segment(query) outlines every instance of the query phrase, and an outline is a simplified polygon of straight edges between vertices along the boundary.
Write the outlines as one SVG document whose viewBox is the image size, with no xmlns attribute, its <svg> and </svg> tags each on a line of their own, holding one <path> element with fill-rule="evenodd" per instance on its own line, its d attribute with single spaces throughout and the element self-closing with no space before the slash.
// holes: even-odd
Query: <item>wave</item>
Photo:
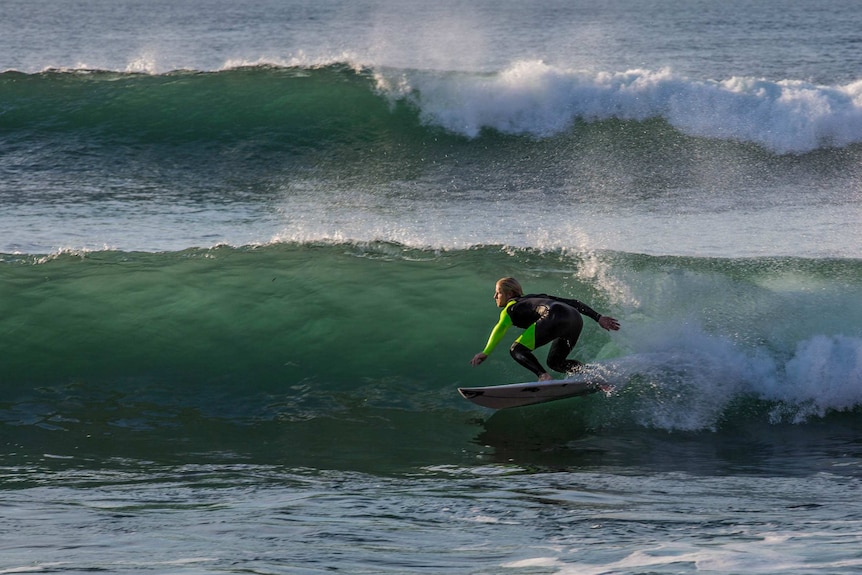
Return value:
<svg viewBox="0 0 862 575">
<path fill-rule="evenodd" d="M 107 137 L 110 142 L 225 142 L 258 141 L 290 151 L 323 148 L 330 144 L 416 146 L 415 140 L 447 136 L 470 139 L 509 136 L 543 139 L 576 134 L 579 126 L 616 121 L 640 123 L 661 120 L 685 137 L 754 144 L 776 154 L 799 154 L 821 149 L 846 147 L 862 142 L 862 81 L 839 86 L 823 86 L 795 80 L 773 81 L 743 77 L 709 81 L 691 79 L 666 71 L 635 70 L 597 73 L 559 68 L 537 61 L 523 61 L 493 74 L 364 67 L 341 63 L 316 66 L 281 67 L 264 65 L 230 68 L 215 72 L 180 71 L 152 74 L 83 70 L 53 70 L 35 74 L 12 72 L 0 73 L 0 117 L 6 137 L 72 133 L 86 137 Z"/>
<path fill-rule="evenodd" d="M 589 253 L 480 246 L 462 250 L 421 250 L 394 244 L 308 243 L 239 248 L 222 247 L 165 253 L 96 252 L 56 254 L 48 257 L 4 255 L 0 268 L 4 290 L 0 344 L 5 351 L 1 383 L 0 419 L 4 424 L 57 430 L 104 425 L 139 430 L 168 430 L 189 418 L 231 427 L 286 422 L 365 420 L 387 413 L 437 413 L 446 419 L 473 408 L 453 391 L 460 385 L 482 385 L 522 380 L 529 376 L 501 351 L 476 370 L 467 361 L 483 344 L 498 312 L 491 301 L 493 281 L 503 273 L 520 277 L 530 290 L 568 294 L 622 320 L 623 330 L 611 335 L 588 324 L 576 356 L 593 363 L 617 388 L 610 400 L 595 399 L 586 426 L 632 425 L 669 430 L 711 430 L 751 421 L 800 422 L 862 407 L 862 315 L 857 304 L 862 288 L 862 263 L 855 260 L 742 259 L 655 257 L 615 252 Z"/>
</svg>

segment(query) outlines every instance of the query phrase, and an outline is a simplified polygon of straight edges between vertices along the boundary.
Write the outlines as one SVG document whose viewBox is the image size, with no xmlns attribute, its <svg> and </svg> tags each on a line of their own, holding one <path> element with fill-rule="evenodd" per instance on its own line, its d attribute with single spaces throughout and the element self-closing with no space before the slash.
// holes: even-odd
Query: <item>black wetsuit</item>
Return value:
<svg viewBox="0 0 862 575">
<path fill-rule="evenodd" d="M 538 376 L 546 372 L 532 351 L 553 341 L 547 357 L 548 366 L 555 371 L 565 373 L 573 371 L 582 365 L 579 361 L 566 359 L 577 342 L 583 326 L 582 313 L 598 322 L 601 315 L 579 300 L 562 298 L 545 294 L 531 294 L 511 299 L 501 313 L 501 318 L 491 335 L 484 351 L 487 355 L 494 347 L 511 324 L 526 331 L 514 342 L 509 351 L 515 360 Z"/>
</svg>

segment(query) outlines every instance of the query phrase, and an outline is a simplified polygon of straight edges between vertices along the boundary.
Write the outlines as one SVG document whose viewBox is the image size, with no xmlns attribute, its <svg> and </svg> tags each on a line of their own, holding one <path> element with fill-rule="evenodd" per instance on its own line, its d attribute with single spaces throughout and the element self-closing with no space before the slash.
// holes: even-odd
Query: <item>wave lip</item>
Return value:
<svg viewBox="0 0 862 575">
<path fill-rule="evenodd" d="M 471 138 L 477 137 L 485 129 L 540 138 L 552 136 L 568 130 L 577 121 L 591 122 L 612 119 L 642 121 L 661 117 L 686 135 L 753 143 L 776 153 L 804 153 L 823 147 L 840 147 L 862 142 L 862 80 L 843 86 L 824 86 L 793 80 L 774 81 L 737 77 L 722 81 L 693 80 L 673 73 L 668 69 L 654 71 L 639 69 L 617 72 L 594 73 L 557 68 L 540 61 L 521 61 L 496 74 L 478 74 L 401 72 L 391 76 L 378 71 L 378 87 L 397 97 L 408 98 L 418 106 L 425 122 Z"/>
</svg>

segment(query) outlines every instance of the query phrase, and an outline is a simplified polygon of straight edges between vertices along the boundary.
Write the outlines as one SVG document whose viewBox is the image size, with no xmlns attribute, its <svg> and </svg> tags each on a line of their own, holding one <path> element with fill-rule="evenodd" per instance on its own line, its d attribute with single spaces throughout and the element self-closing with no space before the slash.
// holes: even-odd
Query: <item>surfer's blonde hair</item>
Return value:
<svg viewBox="0 0 862 575">
<path fill-rule="evenodd" d="M 498 280 L 496 286 L 502 291 L 511 297 L 519 297 L 523 296 L 523 290 L 521 284 L 514 277 L 505 277 Z"/>
</svg>

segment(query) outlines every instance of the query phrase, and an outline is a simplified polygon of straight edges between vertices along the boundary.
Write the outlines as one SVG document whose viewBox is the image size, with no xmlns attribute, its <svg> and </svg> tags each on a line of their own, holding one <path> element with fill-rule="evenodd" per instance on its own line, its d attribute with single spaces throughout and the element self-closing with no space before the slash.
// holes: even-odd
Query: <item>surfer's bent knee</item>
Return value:
<svg viewBox="0 0 862 575">
<path fill-rule="evenodd" d="M 515 361 L 538 376 L 540 376 L 546 372 L 530 349 L 521 343 L 516 341 L 510 348 L 510 353 Z"/>
</svg>

